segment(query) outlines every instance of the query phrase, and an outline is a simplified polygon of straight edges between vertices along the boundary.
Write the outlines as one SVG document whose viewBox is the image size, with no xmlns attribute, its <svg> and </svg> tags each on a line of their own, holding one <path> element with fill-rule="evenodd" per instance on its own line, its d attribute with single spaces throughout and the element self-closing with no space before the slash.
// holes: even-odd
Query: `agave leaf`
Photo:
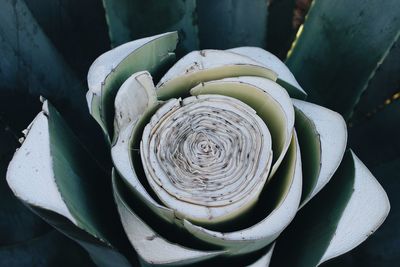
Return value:
<svg viewBox="0 0 400 267">
<path fill-rule="evenodd" d="M 360 246 L 349 254 L 355 258 L 362 256 L 370 266 L 378 267 L 391 266 L 396 266 L 397 262 L 399 262 L 400 256 L 397 252 L 397 248 L 395 245 L 398 239 L 400 231 L 398 224 L 398 219 L 400 215 L 399 200 L 400 195 L 398 193 L 400 189 L 400 184 L 398 181 L 398 171 L 400 167 L 400 156 L 397 159 L 383 163 L 375 167 L 371 170 L 374 175 L 379 178 L 380 182 L 387 193 L 392 206 L 389 214 L 382 227 Z"/>
<path fill-rule="evenodd" d="M 264 65 L 247 57 L 229 51 L 211 50 L 204 50 L 200 51 L 194 51 L 181 58 L 175 65 L 170 68 L 157 85 L 157 94 L 159 99 L 164 100 L 181 97 L 189 95 L 189 90 L 200 83 L 224 78 L 242 76 L 254 76 L 263 77 L 271 80 L 276 81 L 277 76 L 275 72 L 264 67 Z"/>
<path fill-rule="evenodd" d="M 354 189 L 353 196 L 347 205 L 339 222 L 334 236 L 319 263 L 323 262 L 340 255 L 356 247 L 378 229 L 388 215 L 390 208 L 390 204 L 386 193 L 367 168 L 354 153 L 351 153 L 354 161 L 355 173 Z M 349 231 L 350 225 L 355 226 Z"/>
<path fill-rule="evenodd" d="M 105 51 L 110 49 L 110 42 L 108 37 L 107 26 L 102 3 L 96 0 L 88 0 L 84 2 L 75 2 L 67 0 L 57 0 L 53 1 L 41 0 L 24 1 L 34 17 L 40 26 L 63 57 L 67 63 L 77 74 L 80 80 L 85 80 L 89 66 L 96 57 Z"/>
<path fill-rule="evenodd" d="M 276 194 L 275 205 L 271 213 L 255 224 L 245 229 L 231 232 L 220 232 L 207 229 L 193 224 L 184 219 L 184 227 L 196 237 L 208 243 L 220 246 L 226 248 L 229 254 L 233 254 L 238 255 L 255 251 L 273 242 L 292 220 L 296 214 L 300 202 L 302 177 L 301 170 L 301 162 L 300 153 L 296 136 L 294 133 L 288 152 L 280 169 L 276 174 L 276 178 L 267 186 L 273 188 L 273 191 L 266 191 L 265 194 Z M 270 184 L 276 181 L 277 187 Z M 261 203 L 261 205 L 266 205 L 266 203 Z"/>
<path fill-rule="evenodd" d="M 125 200 L 119 188 L 124 185 L 118 180 L 118 178 L 113 171 L 113 185 L 114 195 L 125 231 L 130 241 L 137 252 L 144 266 L 152 264 L 158 265 L 177 266 L 198 262 L 215 257 L 224 253 L 224 251 L 201 251 L 184 247 L 170 242 L 159 235 L 134 213 Z"/>
<path fill-rule="evenodd" d="M 229 96 L 238 99 L 252 107 L 263 120 L 271 132 L 273 143 L 273 164 L 269 179 L 274 175 L 283 159 L 291 141 L 294 124 L 294 112 L 292 103 L 288 95 L 282 87 L 272 81 L 258 77 L 240 77 L 236 78 L 230 78 L 202 83 L 190 90 L 192 95 L 211 94 L 217 94 Z"/>
<path fill-rule="evenodd" d="M 350 119 L 353 124 L 356 124 L 370 118 L 372 116 L 386 106 L 400 97 L 400 75 L 399 77 L 400 69 L 400 39 L 397 39 L 396 43 L 392 47 L 382 63 L 378 68 L 373 78 L 369 81 L 368 86 L 357 104 Z"/>
<path fill-rule="evenodd" d="M 132 193 L 144 203 L 148 209 L 152 211 L 166 221 L 170 223 L 173 223 L 175 219 L 175 215 L 174 211 L 156 202 L 143 185 L 140 178 L 145 179 L 145 177 L 138 177 L 138 174 L 133 164 L 133 155 L 137 152 L 132 149 L 137 140 L 140 136 L 136 134 L 139 130 L 139 128 L 143 128 L 146 115 L 134 121 L 133 121 L 121 131 L 115 144 L 111 150 L 112 158 L 116 170 Z M 138 155 L 136 158 L 141 159 Z"/>
<path fill-rule="evenodd" d="M 106 0 L 103 1 L 109 26 L 111 40 L 113 45 L 118 45 L 136 38 L 140 38 L 149 34 L 155 34 L 162 32 L 175 30 L 179 31 L 182 42 L 181 52 L 187 53 L 187 52 L 199 49 L 199 38 L 201 47 L 208 48 L 217 48 L 224 49 L 244 44 L 265 47 L 266 39 L 266 35 L 265 26 L 267 22 L 268 7 L 266 2 L 261 0 L 252 1 L 251 4 L 242 0 L 233 2 L 225 0 L 216 3 L 211 1 L 179 0 L 168 1 L 164 3 L 156 0 L 135 0 L 131 1 L 125 0 L 116 2 L 114 1 Z M 248 17 L 244 13 L 235 11 L 245 9 L 255 16 Z M 259 34 L 248 34 L 255 31 Z M 219 36 L 224 36 L 223 41 Z"/>
<path fill-rule="evenodd" d="M 199 49 L 198 45 L 197 27 L 194 21 L 196 16 L 196 0 L 172 0 L 168 1 L 148 0 L 121 0 L 119 1 L 105 0 L 103 2 L 106 14 L 111 42 L 113 46 L 117 46 L 129 41 L 151 35 L 157 34 L 161 32 L 176 31 L 180 32 L 181 47 L 184 53 L 194 50 Z"/>
<path fill-rule="evenodd" d="M 151 76 L 146 72 L 140 72 L 132 75 L 129 81 L 118 92 L 115 100 L 116 112 L 116 121 L 121 111 L 129 115 L 129 119 L 122 122 L 124 126 L 120 128 L 119 134 L 115 136 L 115 140 L 111 149 L 111 157 L 116 170 L 133 194 L 141 200 L 145 204 L 148 209 L 152 211 L 166 221 L 172 224 L 175 220 L 175 216 L 174 211 L 159 204 L 153 198 L 147 191 L 142 182 L 146 177 L 138 177 L 135 162 L 136 159 L 141 166 L 140 156 L 138 152 L 143 129 L 151 117 L 162 104 L 161 102 L 155 101 L 153 93 L 154 85 L 152 85 Z M 125 91 L 130 90 L 130 95 L 135 95 L 135 92 L 140 91 L 148 93 L 149 98 L 147 100 L 143 99 L 127 99 Z M 135 77 L 142 77 L 141 81 L 138 85 L 135 81 Z M 144 176 L 140 172 L 138 176 Z M 133 106 L 132 103 L 138 103 Z"/>
<path fill-rule="evenodd" d="M 378 178 L 382 186 L 385 190 L 390 200 L 391 208 L 390 212 L 383 225 L 364 242 L 355 249 L 343 255 L 323 263 L 321 266 L 327 267 L 348 266 L 352 266 L 355 264 L 371 267 L 377 267 L 396 266 L 400 258 L 396 244 L 400 233 L 400 229 L 398 226 L 400 211 L 399 205 L 400 205 L 399 196 L 400 184 L 398 181 L 398 171 L 400 167 L 400 158 L 388 162 L 382 163 L 375 167 L 371 168 L 371 172 Z"/>
<path fill-rule="evenodd" d="M 368 118 L 353 124 L 349 129 L 349 143 L 351 146 L 360 156 L 367 165 L 373 167 L 392 161 L 399 157 L 399 153 L 400 141 L 398 137 L 400 134 L 400 127 L 398 127 L 400 119 L 400 101 L 395 100 Z"/>
<path fill-rule="evenodd" d="M 155 89 L 151 75 L 146 71 L 133 73 L 122 85 L 119 89 L 115 98 L 114 107 L 115 105 L 114 132 L 114 138 L 118 138 L 118 133 L 132 121 L 137 120 L 145 111 L 158 103 Z"/>
<path fill-rule="evenodd" d="M 146 179 L 143 174 L 137 171 L 134 160 L 138 160 L 141 166 L 140 156 L 138 153 L 139 149 L 138 145 L 141 139 L 143 129 L 151 117 L 162 104 L 161 102 L 153 103 L 153 96 L 148 99 L 147 105 L 131 105 L 139 100 L 135 98 L 134 102 L 126 101 L 126 112 L 130 114 L 128 122 L 124 122 L 124 127 L 121 127 L 119 134 L 115 137 L 115 141 L 111 149 L 111 154 L 113 163 L 118 174 L 122 178 L 132 194 L 140 201 L 145 204 L 146 209 L 153 212 L 162 219 L 169 223 L 173 224 L 176 219 L 174 211 L 160 204 L 154 200 L 152 195 L 150 195 L 142 183 Z M 130 77 L 134 77 L 138 75 L 143 76 L 147 84 L 151 78 L 146 72 L 140 72 L 142 73 L 134 74 Z M 118 92 L 115 105 L 120 97 L 120 101 L 125 102 L 126 99 L 123 94 L 121 88 Z M 130 88 L 134 90 L 143 90 L 147 91 L 148 87 L 135 87 Z M 118 117 L 119 111 L 116 112 Z"/>
<path fill-rule="evenodd" d="M 277 80 L 276 82 L 286 89 L 291 97 L 303 99 L 307 96 L 306 92 L 303 90 L 291 72 L 288 68 L 281 60 L 271 53 L 260 48 L 256 47 L 239 47 L 237 48 L 229 49 L 229 51 L 243 55 L 248 57 L 262 64 L 267 68 L 273 70 L 278 76 Z"/>
<path fill-rule="evenodd" d="M 9 166 L 7 174 L 7 181 L 15 195 L 37 212 L 47 221 L 79 242 L 91 238 L 90 246 L 96 249 L 87 249 L 89 253 L 96 262 L 103 262 L 102 258 L 106 255 L 119 258 L 120 266 L 129 266 L 128 260 L 110 244 L 115 244 L 118 248 L 123 249 L 125 240 L 118 225 L 117 214 L 112 204 L 111 193 L 107 188 L 108 182 L 102 170 L 81 145 L 55 109 L 45 101 L 42 110 L 28 128 L 26 138 L 20 149 L 16 152 Z M 58 215 L 57 219 L 53 219 L 54 214 Z M 105 263 L 99 266 L 110 266 Z M 112 230 L 107 226 L 113 225 Z M 62 222 L 60 218 L 69 223 Z"/>
<path fill-rule="evenodd" d="M 19 0 L 15 1 L 8 0 L 0 2 L 0 49 L 1 53 L 0 68 L 0 83 L 1 93 L 13 91 L 22 92 L 27 95 L 35 96 L 37 99 L 41 95 L 52 100 L 56 103 L 63 105 L 70 115 L 72 110 L 75 116 L 77 112 L 84 114 L 85 108 L 82 104 L 84 103 L 84 93 L 80 82 L 71 70 L 65 63 L 60 55 L 35 20 L 24 2 Z"/>
<path fill-rule="evenodd" d="M 89 106 L 89 110 L 92 115 L 100 125 L 109 141 L 112 141 L 114 114 L 114 101 L 118 90 L 125 80 L 129 78 L 135 72 L 147 70 L 153 75 L 166 64 L 173 60 L 175 56 L 173 52 L 178 41 L 176 32 L 171 32 L 133 41 L 115 48 L 101 55 L 94 61 L 89 70 L 88 77 L 88 82 L 89 90 L 87 94 L 87 101 Z"/>
<path fill-rule="evenodd" d="M 352 152 L 348 152 L 343 159 L 342 163 L 329 184 L 306 206 L 299 212 L 295 219 L 277 243 L 272 261 L 272 266 L 317 266 L 325 261 L 349 251 L 361 243 L 379 227 L 387 216 L 390 206 L 386 193 L 368 170 Z"/>
<path fill-rule="evenodd" d="M 26 93 L 37 96 L 42 95 L 55 101 L 68 99 L 68 104 L 81 111 L 84 109 L 79 104 L 84 94 L 81 85 L 79 81 L 65 63 L 58 52 L 51 43 L 33 17 L 26 5 L 24 1 L 19 0 L 15 1 L 7 0 L 0 3 L 0 51 L 2 51 L 0 63 L 0 86 L 2 90 L 22 90 Z"/>
<path fill-rule="evenodd" d="M 271 52 L 277 56 L 281 59 L 285 59 L 287 52 L 289 49 L 293 40 L 295 33 L 293 26 L 293 20 L 294 12 L 296 5 L 296 0 L 282 0 L 278 1 L 274 1 L 270 2 L 269 6 L 269 10 L 267 28 L 267 50 Z"/>
<path fill-rule="evenodd" d="M 75 219 L 71 214 L 59 193 L 51 168 L 52 160 L 50 156 L 49 146 L 49 126 L 47 118 L 44 112 L 41 112 L 27 129 L 29 134 L 27 135 L 23 145 L 16 153 L 9 165 L 7 176 L 7 181 L 16 196 L 21 199 L 36 206 L 40 206 L 46 209 L 52 210 L 66 217 L 71 221 L 76 223 Z M 43 147 L 48 149 L 44 154 L 41 150 Z M 39 192 L 43 191 L 46 192 L 47 187 L 49 194 L 43 194 Z M 41 173 L 34 175 L 29 175 L 32 170 L 36 173 Z M 22 163 L 24 168 L 22 170 Z"/>
<path fill-rule="evenodd" d="M 245 0 L 238 0 L 234 1 L 228 0 L 220 0 L 218 1 L 208 0 L 197 1 L 197 7 L 196 12 L 199 31 L 200 46 L 203 48 L 226 49 L 242 45 L 250 45 L 254 46 L 265 47 L 266 43 L 266 29 L 268 13 L 268 2 L 261 0 L 254 0 L 250 2 Z"/>
<path fill-rule="evenodd" d="M 47 232 L 50 228 L 42 220 L 33 214 L 25 207 L 21 203 L 12 193 L 5 179 L 7 167 L 12 155 L 16 148 L 18 143 L 17 141 L 10 131 L 6 131 L 7 126 L 3 124 L 3 118 L 0 117 L 0 198 L 0 248 L 6 246 L 24 241 L 40 235 Z"/>
<path fill-rule="evenodd" d="M 301 206 L 303 206 L 323 188 L 329 181 L 340 164 L 346 148 L 347 140 L 347 132 L 346 125 L 341 115 L 335 112 L 317 105 L 299 100 L 293 99 L 293 103 L 296 109 L 296 123 L 295 127 L 298 134 L 302 157 L 303 171 L 303 184 L 302 201 Z"/>
<path fill-rule="evenodd" d="M 352 7 L 350 12 L 347 0 L 331 1 L 316 0 L 312 5 L 298 38 L 294 43 L 286 62 L 289 68 L 307 91 L 310 100 L 319 104 L 337 111 L 343 115 L 347 120 L 360 96 L 366 88 L 369 80 L 373 77 L 376 69 L 381 63 L 399 35 L 400 23 L 398 16 L 400 12 L 400 6 L 396 0 L 382 2 L 358 0 L 352 2 Z M 379 36 L 379 38 L 371 38 L 371 36 Z"/>
<path fill-rule="evenodd" d="M 142 166 L 139 151 L 139 145 L 142 137 L 142 133 L 145 126 L 150 120 L 152 116 L 163 104 L 161 102 L 149 109 L 145 107 L 141 110 L 142 114 L 141 114 L 124 128 L 122 129 L 111 150 L 111 154 L 114 165 L 117 172 L 124 181 L 130 191 L 137 199 L 139 201 L 145 205 L 145 208 L 152 212 L 164 221 L 173 224 L 179 219 L 176 216 L 175 211 L 162 205 L 157 201 L 157 197 L 153 194 L 151 194 L 151 189 L 146 186 L 146 179 L 145 174 L 141 170 Z"/>
<path fill-rule="evenodd" d="M 36 21 L 24 1 L 19 0 L 13 1 L 7 0 L 0 2 L 0 49 L 1 53 L 0 66 L 0 98 L 10 100 L 9 96 L 17 96 L 18 100 L 13 105 L 13 111 L 9 113 L 10 121 L 15 122 L 20 114 L 16 114 L 15 107 L 16 103 L 21 103 L 19 99 L 28 99 L 28 106 L 35 106 L 35 110 L 39 105 L 32 104 L 41 96 L 52 101 L 55 106 L 63 112 L 65 118 L 79 137 L 91 151 L 97 151 L 96 155 L 100 160 L 105 156 L 99 145 L 102 141 L 101 135 L 97 135 L 97 125 L 92 121 L 85 104 L 85 89 L 83 85 L 66 63 Z M 18 127 L 18 131 L 23 129 Z"/>
</svg>

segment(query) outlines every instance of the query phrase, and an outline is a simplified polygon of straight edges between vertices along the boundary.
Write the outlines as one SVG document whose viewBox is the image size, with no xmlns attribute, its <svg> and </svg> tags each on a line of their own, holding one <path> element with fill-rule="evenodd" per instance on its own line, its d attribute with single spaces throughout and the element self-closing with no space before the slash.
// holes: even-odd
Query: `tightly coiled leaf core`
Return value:
<svg viewBox="0 0 400 267">
<path fill-rule="evenodd" d="M 186 98 L 182 100 L 174 99 L 169 101 L 158 110 L 144 130 L 141 146 L 141 154 L 143 167 L 150 185 L 164 204 L 182 213 L 195 220 L 220 220 L 234 213 L 241 213 L 255 202 L 267 179 L 272 160 L 271 136 L 265 123 L 259 118 L 254 110 L 242 102 L 230 97 L 214 95 L 203 95 Z M 196 210 L 204 210 L 198 215 L 192 212 Z"/>
</svg>

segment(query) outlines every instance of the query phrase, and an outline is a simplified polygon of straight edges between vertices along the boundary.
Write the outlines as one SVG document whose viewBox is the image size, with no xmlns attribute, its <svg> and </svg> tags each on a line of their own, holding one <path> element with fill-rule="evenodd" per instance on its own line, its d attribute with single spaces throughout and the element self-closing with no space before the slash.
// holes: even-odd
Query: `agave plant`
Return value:
<svg viewBox="0 0 400 267">
<path fill-rule="evenodd" d="M 102 170 L 82 146 L 52 105 L 44 99 L 43 108 L 25 132 L 25 139 L 9 165 L 7 181 L 14 194 L 52 225 L 81 244 L 99 266 L 129 266 L 138 260 L 142 265 L 211 265 L 228 263 L 238 266 L 304 266 L 316 266 L 357 246 L 379 227 L 388 214 L 390 205 L 385 192 L 369 171 L 351 151 L 346 152 L 347 133 L 345 121 L 338 113 L 303 100 L 307 95 L 287 67 L 273 54 L 257 47 L 240 47 L 227 50 L 202 50 L 189 53 L 176 62 L 154 86 L 152 76 L 158 75 L 173 60 L 178 38 L 176 31 L 124 43 L 96 58 L 89 71 L 87 100 L 90 112 L 100 125 L 110 146 L 113 164 L 112 185 L 113 202 L 99 179 Z M 323 225 L 309 223 L 316 217 L 322 217 Z M 119 231 L 119 219 L 125 232 Z M 114 201 L 120 215 L 115 214 Z M 285 255 L 290 250 L 290 259 Z"/>
<path fill-rule="evenodd" d="M 386 226 L 354 253 L 357 258 L 353 264 L 388 265 L 397 257 L 388 244 L 396 239 L 396 203 L 393 199 L 399 182 L 394 180 L 397 166 L 396 129 L 398 104 L 398 63 L 399 7 L 397 0 L 381 2 L 356 0 L 349 5 L 348 1 L 315 1 L 305 23 L 293 38 L 300 21 L 292 28 L 293 9 L 302 1 L 225 0 L 215 1 L 175 0 L 163 3 L 149 0 L 103 1 L 103 7 L 95 0 L 82 3 L 60 0 L 50 3 L 43 1 L 4 0 L 0 5 L 0 96 L 1 174 L 5 170 L 20 130 L 33 117 L 34 103 L 40 94 L 45 96 L 42 111 L 24 133 L 26 137 L 9 167 L 8 180 L 14 192 L 30 209 L 84 248 L 98 266 L 174 265 L 291 266 L 315 266 L 356 246 L 376 229 L 384 219 L 389 208 L 385 194 L 365 167 L 351 151 L 344 152 L 347 136 L 343 118 L 337 113 L 304 101 L 316 103 L 340 112 L 349 124 L 349 142 L 385 186 L 394 206 Z M 0 181 L 0 266 L 92 266 L 82 249 L 53 230 L 15 201 L 4 179 Z M 155 36 L 126 44 L 101 56 L 90 70 L 88 100 L 90 111 L 103 130 L 108 144 L 101 142 L 87 113 L 84 96 L 87 89 L 75 75 L 82 79 L 94 58 L 108 47 L 107 26 L 113 47 L 137 38 L 179 29 L 180 38 L 176 53 L 178 59 L 187 54 L 173 67 L 176 33 Z M 292 44 L 286 64 L 308 94 L 304 92 L 287 68 L 271 54 L 256 47 L 240 47 L 228 50 L 207 50 L 188 52 L 205 48 L 225 49 L 244 45 L 265 47 L 283 59 Z M 104 151 L 112 152 L 112 161 L 103 155 Z"/>
</svg>

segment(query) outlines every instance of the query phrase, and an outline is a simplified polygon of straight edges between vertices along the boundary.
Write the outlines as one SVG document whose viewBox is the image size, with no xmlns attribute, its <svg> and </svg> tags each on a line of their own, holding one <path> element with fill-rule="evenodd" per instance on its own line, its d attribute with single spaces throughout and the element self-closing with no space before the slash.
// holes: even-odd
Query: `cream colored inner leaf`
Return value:
<svg viewBox="0 0 400 267">
<path fill-rule="evenodd" d="M 272 161 L 271 138 L 268 128 L 263 121 L 259 118 L 254 110 L 242 102 L 230 97 L 214 95 L 203 95 L 182 100 L 172 99 L 158 110 L 144 130 L 141 146 L 141 154 L 143 167 L 150 185 L 164 204 L 176 210 L 186 218 L 196 218 L 202 220 L 212 220 L 221 217 L 228 217 L 233 214 L 240 214 L 249 208 L 257 199 L 267 179 Z"/>
</svg>

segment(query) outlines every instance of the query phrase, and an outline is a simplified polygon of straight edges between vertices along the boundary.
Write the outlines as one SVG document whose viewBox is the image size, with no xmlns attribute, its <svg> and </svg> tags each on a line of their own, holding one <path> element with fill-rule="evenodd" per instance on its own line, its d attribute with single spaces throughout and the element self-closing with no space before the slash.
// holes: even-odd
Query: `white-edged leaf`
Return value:
<svg viewBox="0 0 400 267">
<path fill-rule="evenodd" d="M 9 166 L 7 174 L 7 181 L 13 192 L 18 197 L 45 220 L 56 228 L 82 245 L 89 253 L 95 262 L 104 267 L 111 266 L 106 258 L 114 259 L 116 266 L 126 267 L 131 265 L 118 249 L 126 249 L 127 241 L 123 234 L 116 210 L 112 203 L 112 197 L 105 174 L 75 136 L 52 105 L 45 101 L 43 105 L 43 110 L 28 128 L 27 135 L 21 147 L 15 154 Z M 113 224 L 113 228 L 107 227 Z"/>
<path fill-rule="evenodd" d="M 247 57 L 229 51 L 215 50 L 203 50 L 199 51 L 194 51 L 181 58 L 175 65 L 170 68 L 157 85 L 157 96 L 162 100 L 187 96 L 191 88 L 203 82 L 231 77 L 244 76 L 257 76 L 266 78 L 275 81 L 277 77 L 276 73 L 269 69 L 264 67 L 264 65 Z"/>
<path fill-rule="evenodd" d="M 188 248 L 170 242 L 158 234 L 152 229 L 131 210 L 129 206 L 125 201 L 122 194 L 120 193 L 117 178 L 113 173 L 113 187 L 115 199 L 125 231 L 130 241 L 137 252 L 141 260 L 146 264 L 172 266 L 177 266 L 194 263 L 215 257 L 224 253 L 224 251 L 202 251 Z"/>
<path fill-rule="evenodd" d="M 157 104 L 157 98 L 154 85 L 150 73 L 146 71 L 143 71 L 132 74 L 121 86 L 116 95 L 114 103 L 115 110 L 114 127 L 114 139 L 118 137 L 119 132 L 131 122 L 138 119 L 146 110 Z"/>
<path fill-rule="evenodd" d="M 305 206 L 300 210 L 293 221 L 278 240 L 276 244 L 271 266 L 287 266 L 304 267 L 317 266 L 326 261 L 347 252 L 361 243 L 381 225 L 388 214 L 390 206 L 386 193 L 369 171 L 352 152 L 348 151 L 344 155 L 343 160 L 330 182 Z"/>
<path fill-rule="evenodd" d="M 235 53 L 246 56 L 262 64 L 267 68 L 273 70 L 277 75 L 277 83 L 286 89 L 291 97 L 304 98 L 307 96 L 306 92 L 302 88 L 297 81 L 294 76 L 286 65 L 277 57 L 271 53 L 265 50 L 258 47 L 239 47 L 227 50 Z"/>
<path fill-rule="evenodd" d="M 89 110 L 92 115 L 101 126 L 106 136 L 111 140 L 113 132 L 112 130 L 114 117 L 114 99 L 117 92 L 122 83 L 135 72 L 147 70 L 152 74 L 175 58 L 174 52 L 178 39 L 176 31 L 162 34 L 129 42 L 113 49 L 103 54 L 96 59 L 90 67 L 87 80 L 89 89 L 87 93 L 87 101 L 89 106 Z"/>
<path fill-rule="evenodd" d="M 137 141 L 136 138 L 141 138 L 141 136 L 137 136 L 138 128 L 141 128 L 144 119 L 142 117 L 132 122 L 120 132 L 115 144 L 114 145 L 111 150 L 112 159 L 116 170 L 131 191 L 131 193 L 136 195 L 146 206 L 161 218 L 170 223 L 175 222 L 175 216 L 174 211 L 161 205 L 155 201 L 152 197 L 146 190 L 137 174 L 135 167 L 132 162 L 133 153 L 138 154 L 139 151 L 133 150 L 133 144 Z M 140 160 L 140 155 L 136 157 Z"/>
<path fill-rule="evenodd" d="M 303 189 L 302 203 L 301 206 L 303 206 L 325 186 L 333 175 L 341 162 L 346 148 L 347 140 L 347 129 L 345 121 L 341 115 L 333 111 L 315 104 L 299 100 L 292 99 L 298 115 L 303 117 L 297 119 L 295 127 L 303 130 L 297 133 L 308 137 L 298 138 L 306 142 L 300 143 L 303 161 L 303 164 L 309 164 L 310 173 L 307 168 L 303 168 L 307 172 L 303 172 L 305 182 L 302 184 L 309 186 Z M 312 142 L 317 142 L 317 144 L 312 144 Z"/>
<path fill-rule="evenodd" d="M 388 197 L 385 191 L 372 174 L 356 155 L 351 151 L 351 156 L 354 162 L 355 175 L 352 195 L 339 221 L 334 235 L 328 247 L 320 261 L 319 264 L 349 251 L 357 246 L 365 240 L 379 228 L 386 218 L 390 210 L 390 205 Z"/>
<path fill-rule="evenodd" d="M 44 209 L 51 210 L 67 218 L 77 226 L 77 222 L 71 213 L 63 200 L 54 178 L 55 175 L 52 166 L 52 158 L 50 149 L 49 122 L 46 116 L 47 108 L 44 106 L 44 110 L 40 112 L 27 128 L 27 134 L 21 148 L 18 149 L 9 165 L 7 175 L 7 181 L 14 194 L 23 201 L 32 205 L 44 208 Z"/>
</svg>

